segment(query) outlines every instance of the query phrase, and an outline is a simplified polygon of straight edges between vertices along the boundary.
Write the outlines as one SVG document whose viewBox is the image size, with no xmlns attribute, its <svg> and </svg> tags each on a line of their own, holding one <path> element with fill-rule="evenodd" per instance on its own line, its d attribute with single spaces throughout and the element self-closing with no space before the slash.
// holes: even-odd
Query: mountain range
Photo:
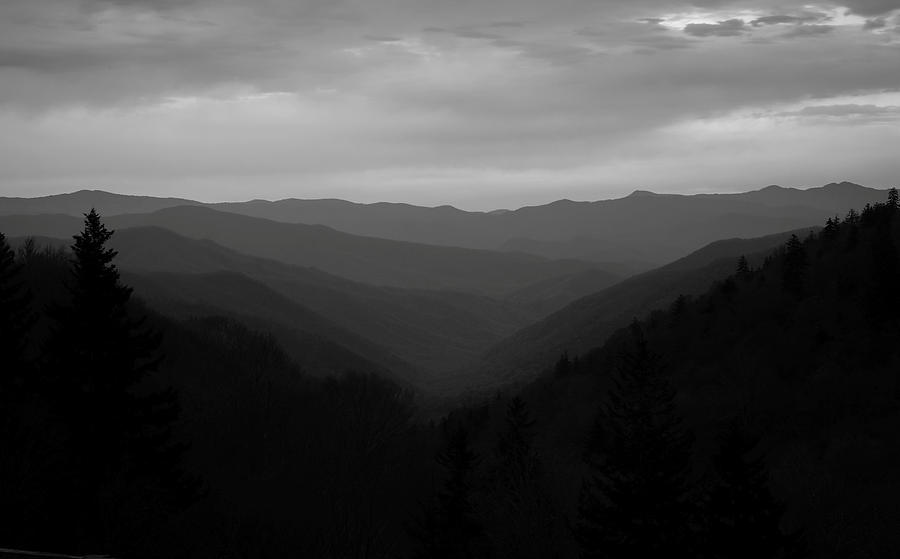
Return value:
<svg viewBox="0 0 900 559">
<path fill-rule="evenodd" d="M 757 190 L 732 194 L 659 194 L 639 190 L 624 198 L 588 202 L 561 200 L 549 204 L 504 211 L 480 212 L 464 211 L 450 206 L 428 207 L 391 203 L 360 204 L 341 200 L 259 200 L 205 204 L 190 200 L 119 195 L 90 190 L 32 199 L 0 198 L 0 215 L 63 213 L 78 216 L 88 207 L 95 207 L 106 216 L 128 213 L 147 213 L 178 206 L 203 206 L 227 212 L 287 223 L 321 225 L 354 235 L 443 246 L 525 252 L 554 259 L 567 258 L 602 262 L 605 270 L 624 272 L 644 271 L 682 257 L 698 247 L 723 238 L 754 237 L 817 224 L 848 209 L 883 200 L 884 191 L 842 181 L 808 189 L 786 188 L 774 185 Z"/>
<path fill-rule="evenodd" d="M 105 212 L 104 221 L 117 232 L 111 244 L 119 251 L 119 264 L 142 298 L 168 315 L 183 317 L 225 314 L 259 330 L 271 332 L 298 364 L 315 373 L 330 374 L 348 369 L 376 371 L 430 393 L 449 394 L 531 379 L 566 351 L 574 356 L 592 347 L 633 318 L 670 304 L 679 294 L 694 295 L 733 271 L 737 257 L 747 255 L 754 263 L 783 242 L 794 231 L 787 225 L 811 225 L 846 208 L 882 199 L 884 192 L 849 183 L 837 183 L 803 191 L 772 186 L 743 194 L 682 196 L 636 192 L 627 198 L 589 203 L 565 201 L 511 211 L 467 212 L 450 207 L 426 208 L 401 204 L 358 204 L 329 200 L 204 204 L 184 199 L 125 196 L 91 190 L 33 199 L 0 199 L 0 230 L 10 236 L 39 236 L 51 244 L 62 244 L 82 227 L 79 214 L 92 205 Z M 681 255 L 660 268 L 634 275 L 664 253 Z M 733 231 L 765 233 L 703 243 L 699 240 Z M 587 233 L 613 230 L 595 242 Z M 421 236 L 435 244 L 396 239 Z M 547 257 L 587 254 L 586 260 Z M 631 248 L 646 234 L 646 247 Z M 451 241 L 470 246 L 445 246 Z"/>
<path fill-rule="evenodd" d="M 598 267 L 597 264 L 572 260 L 555 261 L 531 255 L 421 244 L 352 235 L 319 225 L 292 224 L 245 216 L 194 206 L 178 206 L 146 214 L 123 214 L 106 217 L 105 222 L 114 229 L 151 226 L 164 228 L 189 238 L 210 240 L 237 251 L 300 266 L 314 267 L 326 272 L 370 284 L 409 288 L 458 290 L 499 296 L 548 278 Z M 73 216 L 59 214 L 0 216 L 0 225 L 10 236 L 33 235 L 67 238 L 79 230 L 82 220 Z"/>
</svg>

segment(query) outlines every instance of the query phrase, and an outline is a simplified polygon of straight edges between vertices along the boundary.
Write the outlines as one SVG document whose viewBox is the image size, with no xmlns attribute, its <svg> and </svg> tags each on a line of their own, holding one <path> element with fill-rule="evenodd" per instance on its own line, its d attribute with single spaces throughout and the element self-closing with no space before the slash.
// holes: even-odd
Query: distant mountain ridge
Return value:
<svg viewBox="0 0 900 559">
<path fill-rule="evenodd" d="M 147 213 L 170 207 L 189 205 L 203 205 L 203 203 L 183 198 L 128 195 L 118 194 L 100 190 L 89 190 L 85 189 L 69 193 L 30 198 L 22 197 L 0 197 L 0 215 L 64 214 L 79 217 L 93 206 L 104 215 L 113 215 L 129 213 Z"/>
<path fill-rule="evenodd" d="M 787 188 L 774 185 L 750 192 L 721 194 L 658 194 L 642 190 L 623 198 L 588 202 L 561 200 L 548 204 L 494 212 L 469 212 L 449 206 L 423 207 L 398 203 L 362 204 L 332 199 L 231 202 L 206 204 L 188 200 L 121 196 L 92 190 L 35 199 L 0 198 L 0 215 L 58 213 L 77 215 L 87 207 L 94 206 L 107 215 L 150 212 L 182 205 L 200 205 L 228 212 L 283 222 L 323 225 L 351 234 L 401 241 L 468 248 L 519 251 L 553 258 L 566 257 L 614 264 L 640 261 L 639 270 L 670 262 L 709 242 L 728 237 L 754 237 L 815 224 L 850 207 L 859 207 L 884 199 L 884 191 L 844 181 L 807 189 Z"/>
<path fill-rule="evenodd" d="M 571 260 L 552 261 L 538 256 L 397 241 L 348 234 L 320 225 L 292 224 L 240 215 L 197 206 L 177 206 L 146 214 L 126 214 L 104 217 L 104 221 L 113 229 L 153 226 L 163 228 L 192 239 L 208 239 L 236 251 L 293 265 L 316 268 L 344 278 L 374 285 L 422 289 L 442 289 L 501 296 L 540 281 L 597 267 L 596 264 Z M 59 214 L 0 216 L 0 230 L 11 236 L 35 235 L 62 238 L 68 238 L 80 229 L 81 218 Z"/>
</svg>

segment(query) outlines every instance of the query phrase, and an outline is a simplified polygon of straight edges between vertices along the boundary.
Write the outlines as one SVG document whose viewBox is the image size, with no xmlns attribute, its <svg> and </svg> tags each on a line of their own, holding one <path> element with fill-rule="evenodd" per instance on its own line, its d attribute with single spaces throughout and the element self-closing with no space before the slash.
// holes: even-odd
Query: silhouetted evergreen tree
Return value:
<svg viewBox="0 0 900 559">
<path fill-rule="evenodd" d="M 737 284 L 734 277 L 728 277 L 721 281 L 720 289 L 724 297 L 728 302 L 732 302 L 735 294 L 737 290 Z"/>
<path fill-rule="evenodd" d="M 669 311 L 672 326 L 677 325 L 682 319 L 685 313 L 688 304 L 689 298 L 683 294 L 680 294 L 670 306 Z"/>
<path fill-rule="evenodd" d="M 739 258 L 736 270 L 737 275 L 742 278 L 747 276 L 750 274 L 750 270 L 748 262 L 745 256 L 743 255 Z"/>
<path fill-rule="evenodd" d="M 494 544 L 492 548 L 496 557 L 523 559 L 549 559 L 560 556 L 564 531 L 564 526 L 545 487 L 541 462 L 533 443 L 535 422 L 532 418 L 523 399 L 516 397 L 511 400 L 506 409 L 505 426 L 499 436 L 495 451 L 496 465 L 490 479 L 487 498 L 490 520 L 488 536 Z"/>
<path fill-rule="evenodd" d="M 900 195 L 898 195 L 898 189 L 895 187 L 891 187 L 888 192 L 888 207 L 893 210 L 900 209 Z"/>
<path fill-rule="evenodd" d="M 46 349 L 47 360 L 43 367 L 46 392 L 66 424 L 71 437 L 72 472 L 81 484 L 67 499 L 79 501 L 81 516 L 72 522 L 81 528 L 81 544 L 96 551 L 96 546 L 117 547 L 117 522 L 144 522 L 129 516 L 145 514 L 137 506 L 154 511 L 181 503 L 190 498 L 191 486 L 181 475 L 179 465 L 183 447 L 172 440 L 172 429 L 178 414 L 176 395 L 172 389 L 156 390 L 146 381 L 160 361 L 157 351 L 160 341 L 159 335 L 145 327 L 143 318 L 135 318 L 129 307 L 132 290 L 121 283 L 118 271 L 113 261 L 118 253 L 105 245 L 113 233 L 106 228 L 93 208 L 85 217 L 83 231 L 74 237 L 70 299 L 52 310 L 55 325 Z"/>
<path fill-rule="evenodd" d="M 837 236 L 839 229 L 840 224 L 840 220 L 836 215 L 835 217 L 826 219 L 826 224 L 822 231 L 822 235 L 825 240 L 829 241 L 833 240 Z"/>
<path fill-rule="evenodd" d="M 572 363 L 567 352 L 564 352 L 557 361 L 554 367 L 554 375 L 558 377 L 562 377 L 571 374 L 573 370 Z"/>
<path fill-rule="evenodd" d="M 531 418 L 524 401 L 521 397 L 517 396 L 512 399 L 507 407 L 506 420 L 506 429 L 501 435 L 497 444 L 496 453 L 500 461 L 500 467 L 506 474 L 506 481 L 515 481 L 510 478 L 528 477 L 532 474 L 528 473 L 534 466 L 533 461 L 532 446 L 534 422 Z"/>
<path fill-rule="evenodd" d="M 476 516 L 473 500 L 472 476 L 480 460 L 471 447 L 468 432 L 464 426 L 457 426 L 449 434 L 446 448 L 436 456 L 436 460 L 445 470 L 447 477 L 443 487 L 425 510 L 422 521 L 414 532 L 420 547 L 415 557 L 441 559 L 473 558 L 483 557 L 485 552 L 483 528 Z"/>
<path fill-rule="evenodd" d="M 779 528 L 784 510 L 783 505 L 775 500 L 769 488 L 769 477 L 764 458 L 756 453 L 759 438 L 750 433 L 736 417 L 719 436 L 717 452 L 713 458 L 714 481 L 705 511 L 707 532 L 708 557 L 719 559 L 761 559 L 783 557 L 788 553 L 791 541 Z"/>
<path fill-rule="evenodd" d="M 675 410 L 675 390 L 670 383 L 657 355 L 650 350 L 639 324 L 631 325 L 634 349 L 621 355 L 614 386 L 609 393 L 608 402 L 602 406 L 586 450 L 585 457 L 592 471 L 582 490 L 576 535 L 585 558 L 691 557 L 693 544 L 691 522 L 693 507 L 689 478 L 693 437 L 685 429 Z"/>
<path fill-rule="evenodd" d="M 782 280 L 785 290 L 798 298 L 802 293 L 805 277 L 805 270 L 807 263 L 807 257 L 803 244 L 796 235 L 792 235 L 785 245 Z"/>
<path fill-rule="evenodd" d="M 882 330 L 888 323 L 900 321 L 900 258 L 892 234 L 891 227 L 897 213 L 897 189 L 891 189 L 887 203 L 877 205 L 873 210 L 873 232 L 875 237 L 872 243 L 869 272 L 871 286 L 867 291 L 866 310 L 871 325 L 878 330 Z"/>
</svg>

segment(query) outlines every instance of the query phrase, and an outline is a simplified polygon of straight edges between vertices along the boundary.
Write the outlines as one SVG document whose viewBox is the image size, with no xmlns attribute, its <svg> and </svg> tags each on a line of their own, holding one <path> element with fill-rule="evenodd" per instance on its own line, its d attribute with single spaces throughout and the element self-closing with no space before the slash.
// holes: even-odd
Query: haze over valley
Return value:
<svg viewBox="0 0 900 559">
<path fill-rule="evenodd" d="M 190 200 L 117 195 L 96 190 L 38 198 L 0 200 L 0 228 L 17 244 L 32 235 L 53 246 L 65 246 L 82 225 L 78 208 L 96 208 L 110 227 L 118 231 L 110 244 L 120 253 L 119 265 L 142 297 L 176 317 L 226 313 L 273 332 L 301 365 L 316 364 L 332 375 L 341 372 L 341 363 L 321 363 L 318 351 L 309 352 L 309 343 L 327 343 L 423 392 L 454 395 L 504 380 L 529 379 L 564 351 L 584 352 L 633 318 L 669 304 L 678 294 L 697 294 L 730 272 L 737 256 L 762 254 L 784 242 L 793 229 L 810 230 L 845 207 L 861 207 L 884 198 L 884 191 L 845 182 L 804 190 L 772 186 L 742 194 L 679 196 L 638 192 L 622 199 L 593 202 L 561 202 L 503 212 L 465 212 L 457 209 L 384 204 L 363 205 L 331 200 L 204 204 Z M 564 312 L 586 312 L 605 297 L 620 307 L 589 318 L 584 325 Z M 521 341 L 542 328 L 542 319 L 558 323 L 547 331 L 558 338 L 553 342 Z M 565 253 L 565 258 L 551 258 L 548 253 Z"/>
</svg>

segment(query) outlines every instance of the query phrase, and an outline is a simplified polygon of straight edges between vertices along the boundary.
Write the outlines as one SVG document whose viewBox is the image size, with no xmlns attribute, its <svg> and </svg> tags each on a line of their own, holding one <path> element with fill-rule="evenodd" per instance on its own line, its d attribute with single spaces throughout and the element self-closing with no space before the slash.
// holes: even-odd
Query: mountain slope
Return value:
<svg viewBox="0 0 900 559">
<path fill-rule="evenodd" d="M 745 255 L 753 262 L 760 262 L 764 254 L 782 244 L 793 232 L 787 232 L 754 239 L 734 239 L 718 241 L 664 267 L 632 277 L 592 295 L 586 296 L 502 341 L 485 352 L 480 369 L 484 375 L 507 381 L 529 379 L 550 365 L 564 352 L 577 355 L 603 342 L 611 333 L 625 325 L 631 320 L 652 310 L 667 307 L 681 294 L 687 295 L 703 293 L 713 281 L 726 277 L 734 271 L 737 259 L 741 255 Z"/>
<path fill-rule="evenodd" d="M 137 273 L 125 271 L 122 279 L 134 288 L 137 295 L 160 313 L 179 319 L 207 316 L 230 316 L 257 330 L 271 333 L 296 363 L 313 375 L 334 375 L 349 371 L 372 372 L 411 384 L 418 382 L 418 373 L 415 368 L 387 350 L 345 329 L 322 316 L 290 300 L 264 285 L 237 273 L 227 272 L 184 274 L 156 272 Z"/>
<path fill-rule="evenodd" d="M 147 214 L 121 215 L 105 218 L 106 224 L 115 229 L 142 226 L 162 227 L 191 238 L 211 240 L 237 251 L 300 266 L 313 267 L 350 279 L 376 285 L 426 289 L 447 289 L 499 296 L 542 280 L 596 267 L 589 263 L 569 260 L 551 261 L 535 256 L 401 242 L 351 235 L 322 226 L 282 223 L 198 207 L 182 206 Z M 37 235 L 64 237 L 76 233 L 81 220 L 68 216 L 0 216 L 0 228 L 10 236 Z"/>
<path fill-rule="evenodd" d="M 697 475 L 707 472 L 718 432 L 736 415 L 761 437 L 760 448 L 772 477 L 772 489 L 787 506 L 786 524 L 789 529 L 803 529 L 811 558 L 888 557 L 899 547 L 900 485 L 896 478 L 900 457 L 895 435 L 900 427 L 900 319 L 900 209 L 880 205 L 838 225 L 832 223 L 814 238 L 777 249 L 760 268 L 726 278 L 674 309 L 651 313 L 638 323 L 652 352 L 656 353 L 678 391 L 677 410 L 696 437 L 693 453 Z M 634 344 L 630 330 L 624 327 L 575 362 L 564 375 L 545 375 L 523 391 L 535 414 L 542 455 L 556 457 L 554 481 L 563 485 L 574 511 L 580 484 L 579 470 L 583 446 L 612 383 L 612 373 Z"/>
<path fill-rule="evenodd" d="M 497 301 L 484 296 L 448 291 L 411 290 L 373 286 L 348 280 L 311 268 L 305 268 L 242 254 L 207 240 L 189 239 L 157 226 L 118 229 L 109 244 L 119 252 L 118 262 L 144 298 L 151 298 L 156 306 L 176 316 L 227 313 L 240 316 L 241 321 L 263 329 L 297 330 L 338 342 L 386 368 L 395 369 L 416 386 L 428 390 L 428 384 L 433 378 L 451 376 L 459 370 L 470 366 L 487 347 L 538 318 L 537 311 L 520 309 L 517 304 Z M 68 246 L 67 240 L 41 238 L 38 245 Z M 297 305 L 317 315 L 311 319 L 296 309 Z M 282 341 L 303 366 L 305 361 L 293 353 L 294 344 Z M 449 384 L 443 390 L 460 390 L 465 387 Z M 536 305 L 542 304 L 539 293 L 533 297 Z M 281 307 L 294 309 L 285 316 Z M 352 341 L 345 338 L 350 332 L 355 336 Z M 407 374 L 414 367 L 416 374 Z"/>
<path fill-rule="evenodd" d="M 558 310 L 572 302 L 585 296 L 599 291 L 617 283 L 621 280 L 621 276 L 602 270 L 586 270 L 568 275 L 549 279 L 524 287 L 508 295 L 505 299 L 519 308 L 525 309 L 534 313 L 541 317 Z"/>
<path fill-rule="evenodd" d="M 325 317 L 344 329 L 391 351 L 404 360 L 416 366 L 419 371 L 418 386 L 433 376 L 442 376 L 470 364 L 485 348 L 536 318 L 534 313 L 519 311 L 513 306 L 483 296 L 446 291 L 411 290 L 372 286 L 351 281 L 313 269 L 287 265 L 276 261 L 247 256 L 208 241 L 189 239 L 160 228 L 126 228 L 118 231 L 110 243 L 120 252 L 120 265 L 125 270 L 193 274 L 226 271 L 239 273 L 259 281 L 281 295 Z M 243 309 L 245 314 L 255 314 L 256 307 L 236 292 L 234 298 L 235 311 Z"/>
</svg>

